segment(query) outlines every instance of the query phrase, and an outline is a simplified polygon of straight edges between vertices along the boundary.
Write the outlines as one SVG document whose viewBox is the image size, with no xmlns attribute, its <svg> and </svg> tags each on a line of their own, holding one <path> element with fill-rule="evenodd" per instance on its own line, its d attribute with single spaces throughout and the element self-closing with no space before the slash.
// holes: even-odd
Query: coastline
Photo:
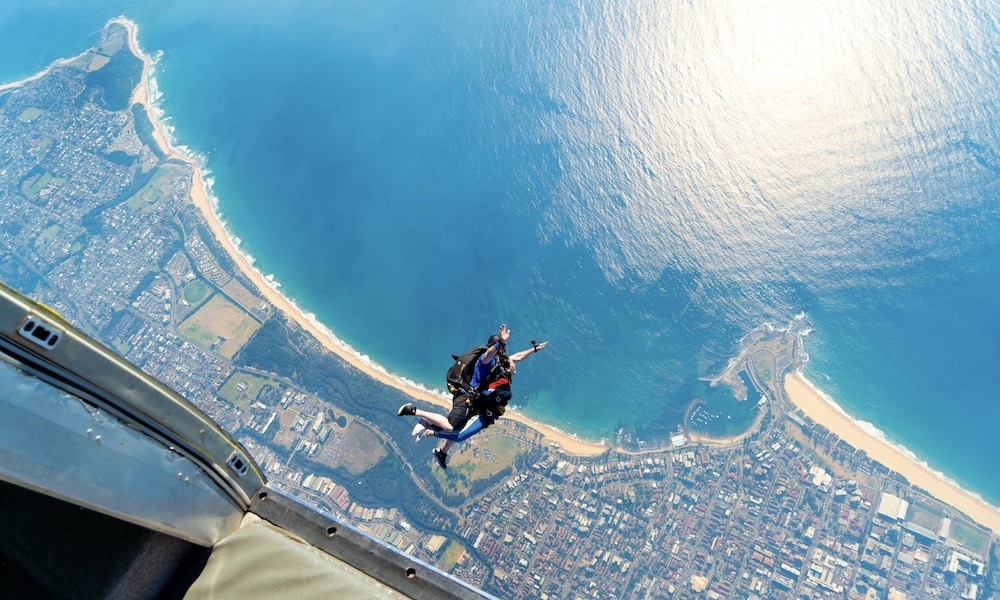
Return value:
<svg viewBox="0 0 1000 600">
<path fill-rule="evenodd" d="M 808 417 L 856 448 L 864 451 L 873 459 L 905 477 L 912 485 L 920 488 L 939 500 L 961 511 L 996 534 L 1000 534 L 1000 508 L 995 507 L 932 470 L 898 447 L 870 433 L 830 401 L 798 371 L 785 376 L 784 389 L 790 402 Z"/>
<path fill-rule="evenodd" d="M 758 410 L 758 413 L 751 425 L 741 434 L 734 436 L 719 438 L 691 432 L 684 426 L 684 434 L 691 443 L 700 444 L 707 446 L 720 447 L 728 447 L 736 445 L 751 435 L 759 431 L 760 425 L 768 411 L 766 410 Z M 685 425 L 688 419 L 685 417 Z"/>
<path fill-rule="evenodd" d="M 242 272 L 276 308 L 313 335 L 330 351 L 369 377 L 403 392 L 415 399 L 422 400 L 450 410 L 452 400 L 443 394 L 434 392 L 405 381 L 361 355 L 304 312 L 277 289 L 276 285 L 255 268 L 247 256 L 240 251 L 226 230 L 221 219 L 215 210 L 206 186 L 203 171 L 197 161 L 181 152 L 171 144 L 166 129 L 153 108 L 149 91 L 149 72 L 153 60 L 140 49 L 137 39 L 138 26 L 122 16 L 111 20 L 127 29 L 129 49 L 143 62 L 142 80 L 133 93 L 132 104 L 142 104 L 153 127 L 153 137 L 165 155 L 185 161 L 194 169 L 189 197 L 202 214 L 215 238 Z M 609 445 L 579 439 L 556 428 L 533 420 L 510 409 L 504 416 L 541 434 L 548 443 L 556 443 L 566 453 L 581 456 L 598 456 L 609 449 Z M 20 83 L 43 75 L 39 74 Z"/>
<path fill-rule="evenodd" d="M 30 82 L 40 79 L 49 73 L 53 68 L 68 65 L 85 55 L 87 51 L 86 51 L 74 57 L 56 60 L 50 65 L 41 71 L 30 76 L 24 78 L 20 80 L 8 83 L 0 83 L 0 93 L 10 90 L 18 88 Z M 124 22 L 116 20 L 113 21 L 118 22 L 124 26 Z"/>
</svg>

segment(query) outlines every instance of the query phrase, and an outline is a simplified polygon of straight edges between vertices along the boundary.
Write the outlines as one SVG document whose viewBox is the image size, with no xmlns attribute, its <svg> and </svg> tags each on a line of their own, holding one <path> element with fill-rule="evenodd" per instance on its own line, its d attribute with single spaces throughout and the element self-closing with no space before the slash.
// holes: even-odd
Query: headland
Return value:
<svg viewBox="0 0 1000 600">
<path fill-rule="evenodd" d="M 757 433 L 766 417 L 776 420 L 789 413 L 800 412 L 814 424 L 806 427 L 821 426 L 853 448 L 866 454 L 868 459 L 881 464 L 886 470 L 897 474 L 935 498 L 961 511 L 996 533 L 1000 533 L 1000 508 L 991 505 L 923 463 L 911 452 L 890 442 L 853 419 L 805 378 L 800 369 L 809 358 L 802 347 L 804 336 L 808 334 L 808 327 L 798 318 L 782 330 L 765 324 L 742 339 L 740 353 L 729 363 L 724 371 L 709 381 L 712 386 L 723 384 L 731 387 L 737 397 L 748 397 L 747 380 L 764 395 L 758 413 L 751 426 L 743 433 L 726 437 L 715 437 L 692 431 L 686 414 L 684 433 L 691 442 L 712 447 L 732 446 Z M 695 399 L 687 414 L 704 401 Z M 748 379 L 741 378 L 740 373 L 748 374 Z"/>
</svg>

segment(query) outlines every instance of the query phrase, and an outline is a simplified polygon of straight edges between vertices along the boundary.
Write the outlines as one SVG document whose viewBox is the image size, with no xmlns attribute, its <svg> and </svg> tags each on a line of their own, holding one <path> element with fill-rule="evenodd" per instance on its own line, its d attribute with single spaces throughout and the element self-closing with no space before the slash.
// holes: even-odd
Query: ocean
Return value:
<svg viewBox="0 0 1000 600">
<path fill-rule="evenodd" d="M 855 418 L 996 505 L 1000 502 L 995 463 L 1000 452 L 1000 158 L 997 134 L 1000 64 L 997 2 L 918 3 L 809 1 L 656 3 L 623 0 L 421 3 L 382 1 L 348 3 L 47 0 L 0 6 L 0 81 L 18 80 L 94 44 L 106 20 L 122 14 L 139 24 L 139 44 L 154 57 L 158 103 L 176 142 L 202 160 L 225 222 L 245 253 L 292 299 L 353 347 L 399 376 L 439 389 L 452 355 L 481 342 L 503 322 L 513 330 L 512 349 L 547 339 L 550 347 L 523 363 L 514 400 L 527 415 L 583 437 L 663 441 L 678 425 L 702 378 L 717 373 L 738 350 L 741 337 L 765 322 L 781 327 L 801 314 L 808 325 L 806 376 Z"/>
</svg>

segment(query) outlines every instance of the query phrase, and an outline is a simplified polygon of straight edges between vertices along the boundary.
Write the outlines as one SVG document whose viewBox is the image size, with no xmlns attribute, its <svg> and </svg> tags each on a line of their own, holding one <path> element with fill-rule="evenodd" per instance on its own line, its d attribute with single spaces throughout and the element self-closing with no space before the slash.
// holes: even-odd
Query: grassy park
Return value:
<svg viewBox="0 0 1000 600">
<path fill-rule="evenodd" d="M 45 113 L 42 109 L 34 107 L 29 107 L 22 112 L 18 117 L 18 120 L 25 122 L 30 122 L 36 119 Z"/>
<path fill-rule="evenodd" d="M 220 390 L 218 395 L 240 409 L 245 410 L 256 400 L 262 390 L 268 385 L 272 385 L 271 380 L 246 373 L 237 372 L 233 374 Z"/>
<path fill-rule="evenodd" d="M 954 519 L 951 525 L 950 538 L 971 551 L 981 556 L 985 556 L 989 549 L 991 540 L 989 534 L 985 531 L 977 527 L 972 526 L 959 519 Z"/>
<path fill-rule="evenodd" d="M 232 358 L 242 347 L 259 327 L 260 323 L 220 294 L 217 294 L 179 326 L 180 333 L 189 340 L 207 349 L 215 351 L 227 358 Z"/>
<path fill-rule="evenodd" d="M 148 183 L 126 201 L 126 205 L 129 209 L 134 210 L 149 211 L 160 201 L 169 198 L 170 192 L 170 186 L 176 175 L 172 169 L 168 168 L 159 168 Z"/>
<path fill-rule="evenodd" d="M 190 305 L 195 306 L 201 302 L 211 292 L 211 288 L 203 281 L 199 279 L 194 279 L 185 286 L 182 292 L 182 298 Z"/>
<path fill-rule="evenodd" d="M 507 468 L 512 467 L 517 456 L 522 451 L 522 444 L 514 438 L 506 435 L 490 435 L 480 434 L 464 443 L 456 445 L 450 453 L 447 474 L 435 466 L 434 475 L 447 494 L 454 495 L 468 495 L 473 484 L 478 481 L 488 479 Z"/>
<path fill-rule="evenodd" d="M 456 541 L 452 541 L 444 552 L 441 561 L 442 568 L 446 571 L 450 571 L 452 567 L 458 563 L 465 556 L 465 549 L 463 545 Z"/>
</svg>

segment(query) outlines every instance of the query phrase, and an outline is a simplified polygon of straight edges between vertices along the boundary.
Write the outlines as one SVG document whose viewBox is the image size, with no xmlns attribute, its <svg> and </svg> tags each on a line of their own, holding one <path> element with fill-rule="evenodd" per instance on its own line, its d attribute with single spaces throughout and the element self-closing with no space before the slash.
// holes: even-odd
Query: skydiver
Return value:
<svg viewBox="0 0 1000 600">
<path fill-rule="evenodd" d="M 416 416 L 421 419 L 412 432 L 418 442 L 424 437 L 437 437 L 444 440 L 441 446 L 432 451 L 441 468 L 447 468 L 447 453 L 454 444 L 465 440 L 490 425 L 504 413 L 511 396 L 510 382 L 516 371 L 516 364 L 547 346 L 547 342 L 536 343 L 532 339 L 532 347 L 508 356 L 504 352 L 511 332 L 505 325 L 501 325 L 498 335 L 491 336 L 489 346 L 477 361 L 469 385 L 469 392 L 462 388 L 454 395 L 452 411 L 447 416 L 418 409 L 411 403 L 403 404 L 396 413 L 400 416 Z"/>
</svg>

